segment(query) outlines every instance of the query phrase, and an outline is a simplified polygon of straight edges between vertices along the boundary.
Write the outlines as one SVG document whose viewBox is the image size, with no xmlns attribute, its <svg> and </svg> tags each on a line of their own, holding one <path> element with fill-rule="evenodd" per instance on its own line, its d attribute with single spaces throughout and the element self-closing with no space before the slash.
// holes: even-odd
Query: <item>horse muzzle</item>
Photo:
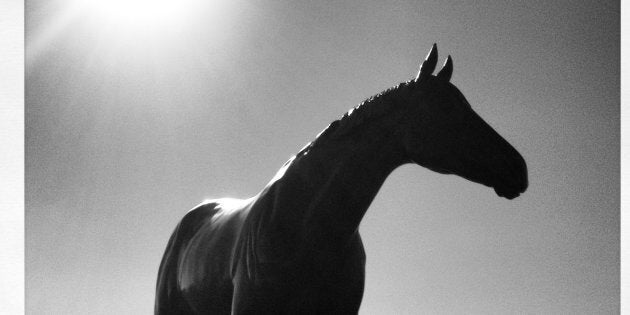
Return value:
<svg viewBox="0 0 630 315">
<path fill-rule="evenodd" d="M 517 161 L 505 178 L 498 180 L 497 184 L 494 185 L 494 189 L 498 196 L 506 198 L 511 200 L 519 196 L 527 190 L 528 186 L 528 180 L 527 167 L 525 162 L 523 158 L 519 155 Z"/>
</svg>

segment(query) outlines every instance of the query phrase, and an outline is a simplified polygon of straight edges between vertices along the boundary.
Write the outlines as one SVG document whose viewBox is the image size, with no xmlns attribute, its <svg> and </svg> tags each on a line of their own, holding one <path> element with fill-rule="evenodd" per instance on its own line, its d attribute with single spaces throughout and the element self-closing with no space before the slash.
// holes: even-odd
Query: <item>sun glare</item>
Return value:
<svg viewBox="0 0 630 315">
<path fill-rule="evenodd" d="M 112 28 L 123 30 L 130 32 L 146 29 L 152 29 L 180 27 L 184 24 L 191 14 L 194 13 L 201 3 L 201 0 L 90 0 L 77 0 L 76 4 L 81 7 L 86 17 L 94 19 L 94 22 Z"/>
<path fill-rule="evenodd" d="M 26 52 L 29 62 L 36 61 L 43 52 L 54 46 L 56 41 L 79 36 L 80 40 L 74 40 L 66 51 L 67 55 L 84 55 L 87 60 L 112 60 L 111 64 L 125 56 L 134 56 L 141 63 L 152 58 L 157 62 L 161 62 L 159 54 L 188 49 L 201 41 L 213 41 L 218 43 L 230 36 L 234 2 L 226 0 L 58 0 L 49 6 L 50 10 L 43 10 L 37 13 L 46 17 L 42 23 L 27 34 Z"/>
</svg>

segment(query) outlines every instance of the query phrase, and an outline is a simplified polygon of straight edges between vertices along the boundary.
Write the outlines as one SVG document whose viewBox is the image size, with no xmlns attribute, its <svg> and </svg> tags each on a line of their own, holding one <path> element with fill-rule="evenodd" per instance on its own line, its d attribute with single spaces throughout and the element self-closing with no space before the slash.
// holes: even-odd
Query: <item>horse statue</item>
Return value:
<svg viewBox="0 0 630 315">
<path fill-rule="evenodd" d="M 332 123 L 311 142 L 286 162 L 261 192 L 247 200 L 225 198 L 207 201 L 190 210 L 180 221 L 170 238 L 160 265 L 156 289 L 155 314 L 358 314 L 364 290 L 366 256 L 358 228 L 363 217 L 388 175 L 400 165 L 414 163 L 443 174 L 455 174 L 474 182 L 493 188 L 498 196 L 513 199 L 525 191 L 528 185 L 527 169 L 524 159 L 515 149 L 474 112 L 462 93 L 450 81 L 454 63 L 449 55 L 438 75 L 432 75 L 437 63 L 437 47 L 435 43 L 421 66 L 415 79 L 402 83 L 368 99 Z"/>
</svg>

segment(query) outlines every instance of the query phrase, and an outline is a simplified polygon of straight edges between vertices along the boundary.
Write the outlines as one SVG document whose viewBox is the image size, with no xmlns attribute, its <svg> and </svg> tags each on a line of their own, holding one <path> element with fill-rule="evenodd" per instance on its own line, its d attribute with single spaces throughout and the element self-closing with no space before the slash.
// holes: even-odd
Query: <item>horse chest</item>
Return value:
<svg viewBox="0 0 630 315">
<path fill-rule="evenodd" d="M 311 252 L 289 264 L 281 265 L 272 263 L 257 265 L 255 277 L 247 276 L 245 268 L 239 268 L 235 276 L 234 282 L 233 311 L 237 313 L 247 313 L 253 311 L 266 311 L 283 314 L 308 313 L 340 313 L 349 314 L 358 312 L 363 293 L 365 269 L 365 252 L 358 236 L 345 251 L 334 254 L 323 252 Z"/>
</svg>

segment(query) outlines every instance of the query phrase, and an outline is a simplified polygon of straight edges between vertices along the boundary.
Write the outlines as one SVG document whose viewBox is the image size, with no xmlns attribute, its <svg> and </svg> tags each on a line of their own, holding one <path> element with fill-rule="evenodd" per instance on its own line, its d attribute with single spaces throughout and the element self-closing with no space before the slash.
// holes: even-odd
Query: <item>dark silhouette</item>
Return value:
<svg viewBox="0 0 630 315">
<path fill-rule="evenodd" d="M 414 163 L 444 174 L 455 174 L 467 179 L 493 188 L 499 196 L 512 199 L 526 190 L 528 183 L 525 161 L 516 150 L 475 113 L 460 91 L 449 82 L 453 68 L 450 55 L 437 75 L 432 75 L 437 63 L 437 48 L 434 44 L 416 78 L 392 88 L 367 100 L 332 123 L 314 140 L 288 161 L 261 192 L 248 200 L 220 199 L 201 204 L 185 215 L 170 238 L 159 270 L 155 306 L 155 314 L 331 314 L 352 314 L 358 312 L 364 289 L 365 254 L 358 227 L 365 213 L 388 175 L 397 167 L 406 163 Z"/>
</svg>

